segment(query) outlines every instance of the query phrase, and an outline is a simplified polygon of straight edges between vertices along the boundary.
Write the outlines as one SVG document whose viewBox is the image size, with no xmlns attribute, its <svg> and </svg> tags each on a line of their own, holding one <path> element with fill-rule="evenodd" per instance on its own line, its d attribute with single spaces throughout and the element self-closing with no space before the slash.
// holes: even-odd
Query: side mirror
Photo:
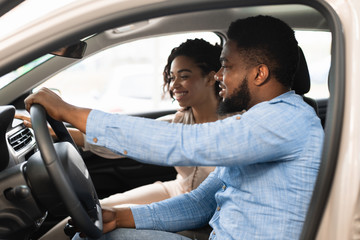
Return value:
<svg viewBox="0 0 360 240">
<path fill-rule="evenodd" d="M 75 44 L 63 47 L 55 51 L 51 52 L 51 54 L 58 56 L 66 57 L 71 58 L 81 59 L 84 55 L 87 45 L 87 43 L 81 41 Z"/>
</svg>

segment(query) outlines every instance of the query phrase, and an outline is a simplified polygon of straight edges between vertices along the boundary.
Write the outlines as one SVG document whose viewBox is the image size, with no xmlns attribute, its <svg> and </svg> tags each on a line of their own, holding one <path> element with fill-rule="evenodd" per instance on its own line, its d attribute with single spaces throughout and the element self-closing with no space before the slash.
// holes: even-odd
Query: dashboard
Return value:
<svg viewBox="0 0 360 240">
<path fill-rule="evenodd" d="M 47 119 L 60 140 L 54 143 L 51 138 L 46 123 L 46 111 L 39 105 L 31 107 L 32 117 L 36 127 L 34 131 L 26 127 L 22 120 L 14 119 L 16 110 L 14 106 L 6 106 L 0 106 L 0 228 L 0 239 L 26 239 L 42 225 L 49 212 L 56 216 L 62 216 L 67 212 L 88 236 L 99 236 L 102 231 L 102 221 L 100 204 L 94 187 L 85 164 L 80 153 L 74 145 L 66 140 L 66 128 L 62 123 Z M 59 133 L 61 126 L 65 129 L 64 133 Z M 36 133 L 38 142 L 34 137 Z"/>
<path fill-rule="evenodd" d="M 17 236 L 24 236 L 24 232 L 29 232 L 38 228 L 45 219 L 47 212 L 44 208 L 40 207 L 39 200 L 33 193 L 31 183 L 31 179 L 36 178 L 34 174 L 29 174 L 28 170 L 34 172 L 38 172 L 36 175 L 41 175 L 42 169 L 40 168 L 30 167 L 34 170 L 29 169 L 28 159 L 35 155 L 39 155 L 35 138 L 32 129 L 27 128 L 20 119 L 13 119 L 16 111 L 13 106 L 0 106 L 0 132 L 1 136 L 0 145 L 0 238 L 6 237 L 8 239 L 21 239 Z"/>
</svg>

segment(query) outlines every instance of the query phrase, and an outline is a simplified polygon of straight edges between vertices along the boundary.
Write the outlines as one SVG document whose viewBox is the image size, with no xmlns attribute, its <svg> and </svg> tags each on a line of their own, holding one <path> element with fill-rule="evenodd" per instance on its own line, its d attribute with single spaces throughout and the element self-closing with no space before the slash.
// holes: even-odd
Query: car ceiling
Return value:
<svg viewBox="0 0 360 240">
<path fill-rule="evenodd" d="M 179 14 L 156 18 L 135 23 L 128 27 L 129 31 L 124 31 L 118 32 L 116 28 L 104 32 L 97 38 L 101 38 L 101 42 L 107 46 L 150 36 L 158 36 L 173 33 L 197 31 L 210 31 L 220 33 L 224 35 L 230 23 L 239 18 L 245 18 L 250 16 L 263 15 L 270 15 L 282 19 L 295 29 L 311 29 L 324 31 L 328 31 L 328 27 L 325 18 L 319 12 L 312 8 L 302 5 L 285 5 L 281 6 L 268 6 L 248 7 L 212 10 Z"/>
<path fill-rule="evenodd" d="M 87 40 L 88 45 L 85 58 L 97 52 L 117 44 L 144 38 L 151 36 L 158 36 L 173 33 L 197 31 L 211 31 L 216 32 L 224 36 L 227 28 L 231 22 L 239 18 L 260 15 L 270 15 L 282 19 L 295 29 L 311 29 L 324 31 L 328 31 L 328 27 L 325 18 L 316 10 L 308 6 L 292 4 L 292 5 L 261 6 L 251 7 L 226 8 L 222 9 L 198 11 L 189 13 L 175 14 L 139 21 L 125 27 L 121 26 L 96 34 Z M 21 77 L 16 81 L 12 83 L 0 90 L 0 104 L 8 104 L 22 94 L 31 89 L 36 85 L 42 82 L 55 73 L 77 62 L 77 60 L 58 57 L 54 57 L 49 61 Z M 122 30 L 129 29 L 126 31 Z"/>
</svg>

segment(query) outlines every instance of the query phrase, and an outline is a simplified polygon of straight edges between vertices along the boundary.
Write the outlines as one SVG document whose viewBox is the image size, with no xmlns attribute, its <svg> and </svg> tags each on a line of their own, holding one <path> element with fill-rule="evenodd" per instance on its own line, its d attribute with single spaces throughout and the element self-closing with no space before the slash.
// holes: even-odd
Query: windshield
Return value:
<svg viewBox="0 0 360 240">
<path fill-rule="evenodd" d="M 0 38 L 5 36 L 31 22 L 47 14 L 75 1 L 76 0 L 63 0 L 59 1 L 39 0 L 26 0 L 1 17 L 0 20 Z M 51 58 L 54 55 L 47 54 L 5 75 L 0 78 L 0 89 L 4 87 L 19 77 L 30 71 L 39 65 Z"/>
<path fill-rule="evenodd" d="M 26 64 L 11 72 L 1 77 L 0 78 L 0 89 L 4 88 L 7 85 L 18 78 L 27 73 L 33 69 L 40 65 L 51 58 L 55 55 L 47 54 L 43 56 L 30 62 L 31 63 Z"/>
</svg>

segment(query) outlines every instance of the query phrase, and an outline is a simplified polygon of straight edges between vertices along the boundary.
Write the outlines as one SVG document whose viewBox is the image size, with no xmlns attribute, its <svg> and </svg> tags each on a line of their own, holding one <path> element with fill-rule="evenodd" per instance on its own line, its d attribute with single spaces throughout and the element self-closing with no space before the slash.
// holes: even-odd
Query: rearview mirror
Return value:
<svg viewBox="0 0 360 240">
<path fill-rule="evenodd" d="M 75 44 L 63 47 L 55 51 L 51 52 L 51 54 L 58 56 L 72 58 L 81 59 L 84 55 L 87 45 L 87 43 L 81 41 Z"/>
</svg>

